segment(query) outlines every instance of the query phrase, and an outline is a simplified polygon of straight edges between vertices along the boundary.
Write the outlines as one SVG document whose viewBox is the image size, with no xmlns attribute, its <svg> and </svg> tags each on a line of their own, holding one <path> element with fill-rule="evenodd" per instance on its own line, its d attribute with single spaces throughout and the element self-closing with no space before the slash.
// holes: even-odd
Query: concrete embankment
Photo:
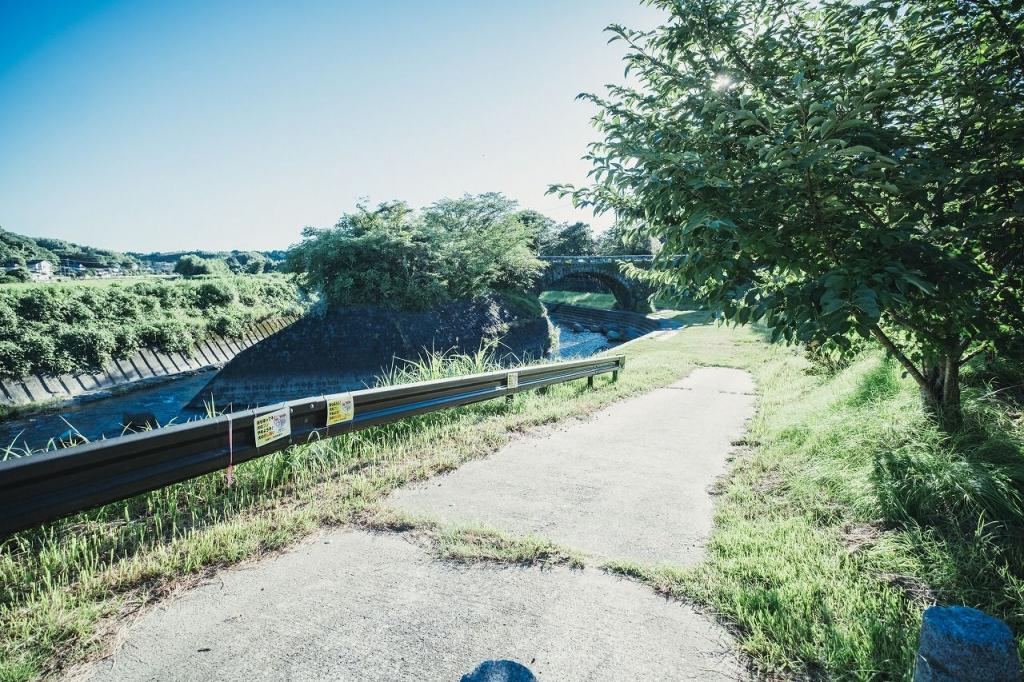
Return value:
<svg viewBox="0 0 1024 682">
<path fill-rule="evenodd" d="M 387 371 L 397 362 L 415 360 L 432 351 L 476 352 L 487 340 L 498 339 L 496 354 L 515 362 L 544 357 L 550 346 L 550 322 L 542 310 L 528 311 L 511 304 L 500 296 L 490 295 L 471 300 L 454 301 L 426 311 L 401 311 L 375 306 L 362 306 L 311 313 L 284 331 L 241 353 L 223 368 L 193 400 L 189 408 L 198 409 L 207 401 L 236 410 L 275 402 L 360 388 Z"/>
<path fill-rule="evenodd" d="M 147 348 L 141 349 L 130 357 L 111 361 L 100 372 L 72 374 L 55 377 L 31 375 L 14 380 L 0 380 L 0 405 L 23 406 L 38 403 L 58 403 L 82 396 L 112 394 L 150 385 L 187 373 L 218 367 L 227 363 L 244 350 L 280 332 L 297 320 L 293 316 L 267 320 L 250 326 L 241 338 L 225 338 L 215 334 L 196 344 L 188 353 L 168 352 Z"/>
<path fill-rule="evenodd" d="M 555 323 L 572 327 L 577 326 L 581 329 L 605 333 L 614 332 L 619 337 L 615 340 L 630 340 L 658 330 L 678 328 L 679 324 L 671 321 L 654 318 L 637 312 L 614 310 L 606 310 L 566 304 L 547 305 L 548 314 Z"/>
</svg>

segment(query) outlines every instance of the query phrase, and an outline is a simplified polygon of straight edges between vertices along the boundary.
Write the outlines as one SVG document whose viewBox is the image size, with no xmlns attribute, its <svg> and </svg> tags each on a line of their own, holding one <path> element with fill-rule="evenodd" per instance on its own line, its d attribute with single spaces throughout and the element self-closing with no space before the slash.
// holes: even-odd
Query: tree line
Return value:
<svg viewBox="0 0 1024 682">
<path fill-rule="evenodd" d="M 627 235 L 617 228 L 598 238 L 586 223 L 559 224 L 535 210 L 521 210 L 516 202 L 497 192 L 439 200 L 417 211 L 402 201 L 383 202 L 374 207 L 361 203 L 354 212 L 344 214 L 331 229 L 305 228 L 302 242 L 289 249 L 283 269 L 296 275 L 302 288 L 323 296 L 329 305 L 382 305 L 403 309 L 423 309 L 451 299 L 466 298 L 500 290 L 529 291 L 544 266 L 537 255 L 575 255 L 649 253 L 646 240 L 623 241 Z"/>
</svg>

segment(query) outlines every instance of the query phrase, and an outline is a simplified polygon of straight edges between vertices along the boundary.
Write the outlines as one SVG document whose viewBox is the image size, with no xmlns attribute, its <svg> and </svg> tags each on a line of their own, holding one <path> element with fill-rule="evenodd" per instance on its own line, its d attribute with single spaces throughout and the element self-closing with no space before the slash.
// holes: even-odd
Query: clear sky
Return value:
<svg viewBox="0 0 1024 682">
<path fill-rule="evenodd" d="M 597 133 L 588 124 L 594 109 L 574 96 L 623 79 L 622 47 L 601 30 L 612 21 L 643 28 L 654 25 L 659 14 L 633 0 L 178 0 L 174 2 L 118 1 L 0 0 L 0 226 L 26 235 L 55 237 L 119 250 L 272 249 L 296 242 L 303 225 L 328 226 L 364 196 L 372 202 L 401 198 L 418 207 L 441 197 L 498 190 L 558 220 L 592 219 L 544 191 L 551 182 L 584 182 L 588 165 L 580 159 Z"/>
</svg>

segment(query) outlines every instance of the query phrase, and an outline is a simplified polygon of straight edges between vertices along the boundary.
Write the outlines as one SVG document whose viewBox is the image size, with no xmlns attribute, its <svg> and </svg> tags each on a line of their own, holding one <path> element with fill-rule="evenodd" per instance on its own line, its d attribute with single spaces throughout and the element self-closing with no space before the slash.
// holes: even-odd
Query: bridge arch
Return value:
<svg viewBox="0 0 1024 682">
<path fill-rule="evenodd" d="M 597 282 L 610 291 L 615 298 L 617 308 L 637 312 L 650 312 L 650 287 L 628 277 L 621 272 L 619 264 L 623 261 L 650 263 L 652 256 L 624 256 L 618 257 L 596 256 L 547 256 L 540 259 L 546 263 L 546 267 L 536 286 L 538 292 L 556 288 L 559 283 L 575 280 L 587 280 Z"/>
</svg>

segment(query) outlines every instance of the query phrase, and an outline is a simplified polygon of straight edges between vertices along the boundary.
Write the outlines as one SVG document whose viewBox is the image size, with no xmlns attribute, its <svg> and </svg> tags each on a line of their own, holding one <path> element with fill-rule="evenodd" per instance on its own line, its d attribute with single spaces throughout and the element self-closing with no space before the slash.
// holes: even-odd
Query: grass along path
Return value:
<svg viewBox="0 0 1024 682">
<path fill-rule="evenodd" d="M 15 535 L 0 544 L 0 681 L 23 680 L 52 675 L 105 649 L 120 618 L 150 604 L 176 586 L 196 580 L 218 567 L 276 552 L 322 526 L 349 523 L 397 487 L 453 469 L 468 460 L 496 451 L 518 432 L 561 419 L 589 414 L 616 400 L 669 383 L 689 372 L 699 362 L 727 364 L 761 343 L 752 337 L 713 327 L 697 327 L 668 341 L 641 341 L 630 345 L 628 366 L 617 384 L 599 377 L 596 390 L 588 390 L 584 381 L 551 387 L 547 394 L 523 394 L 510 404 L 495 401 L 427 415 L 286 451 L 238 466 L 233 487 L 227 490 L 222 474 L 212 474 Z M 482 359 L 466 358 L 454 363 L 436 363 L 423 369 L 423 378 L 482 370 Z"/>
<path fill-rule="evenodd" d="M 709 606 L 738 631 L 742 648 L 762 671 L 834 679 L 911 679 L 922 610 L 931 603 L 964 604 L 979 608 L 1008 621 L 1024 653 L 1024 509 L 1020 505 L 1024 484 L 1024 434 L 1018 405 L 995 402 L 976 376 L 967 398 L 969 426 L 961 435 L 945 437 L 923 416 L 916 387 L 879 354 L 870 353 L 834 376 L 812 375 L 804 358 L 778 348 L 738 359 L 756 375 L 760 396 L 759 413 L 750 426 L 746 454 L 738 459 L 730 478 L 722 482 L 714 532 L 705 562 L 688 569 L 623 562 L 605 564 L 605 570 L 642 580 L 661 593 Z"/>
</svg>

